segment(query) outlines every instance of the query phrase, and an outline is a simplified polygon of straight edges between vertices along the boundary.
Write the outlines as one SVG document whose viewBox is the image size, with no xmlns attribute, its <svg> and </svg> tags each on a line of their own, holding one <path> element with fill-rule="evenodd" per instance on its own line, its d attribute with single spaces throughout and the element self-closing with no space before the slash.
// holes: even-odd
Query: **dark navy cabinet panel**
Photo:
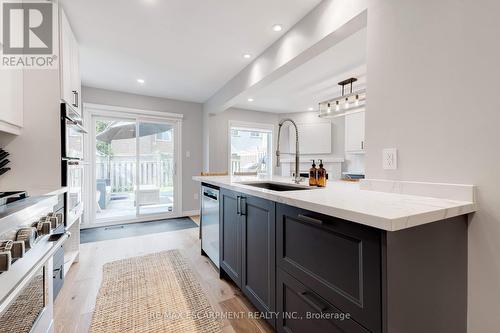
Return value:
<svg viewBox="0 0 500 333">
<path fill-rule="evenodd" d="M 368 333 L 369 331 L 362 327 L 351 318 L 310 289 L 280 269 L 278 269 L 277 276 L 277 310 L 280 314 L 277 324 L 277 332 L 296 333 Z"/>
<path fill-rule="evenodd" d="M 239 212 L 239 195 L 235 192 L 221 188 L 220 195 L 220 258 L 220 263 L 221 267 L 232 280 L 240 287 L 241 287 L 241 234 L 241 224 Z"/>
<path fill-rule="evenodd" d="M 305 285 L 332 305 L 341 310 L 348 313 L 359 323 L 373 332 L 382 332 L 381 283 L 381 231 L 376 229 L 282 204 L 277 204 L 277 260 L 277 266 L 282 269 Z"/>
<path fill-rule="evenodd" d="M 244 293 L 251 301 L 256 306 L 259 311 L 266 312 L 275 311 L 275 273 L 276 269 L 275 262 L 275 203 L 271 201 L 260 198 L 242 195 L 241 199 L 242 237 L 242 289 Z M 269 318 L 269 323 L 274 326 L 275 322 L 275 318 Z"/>
</svg>

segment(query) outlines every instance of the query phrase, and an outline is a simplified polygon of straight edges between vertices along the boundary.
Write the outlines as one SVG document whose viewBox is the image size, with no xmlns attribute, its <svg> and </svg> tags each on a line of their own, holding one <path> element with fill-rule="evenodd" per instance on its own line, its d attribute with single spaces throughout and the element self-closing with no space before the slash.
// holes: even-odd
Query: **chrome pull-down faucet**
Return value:
<svg viewBox="0 0 500 333">
<path fill-rule="evenodd" d="M 280 121 L 279 125 L 278 134 L 277 148 L 276 155 L 277 159 L 276 160 L 276 167 L 280 167 L 281 166 L 280 159 L 280 137 L 281 129 L 283 125 L 285 122 L 289 122 L 294 126 L 295 130 L 296 147 L 295 154 L 295 167 L 294 182 L 297 184 L 301 182 L 302 180 L 299 169 L 300 168 L 299 151 L 299 137 L 298 128 L 295 122 L 291 119 L 287 118 Z"/>
</svg>

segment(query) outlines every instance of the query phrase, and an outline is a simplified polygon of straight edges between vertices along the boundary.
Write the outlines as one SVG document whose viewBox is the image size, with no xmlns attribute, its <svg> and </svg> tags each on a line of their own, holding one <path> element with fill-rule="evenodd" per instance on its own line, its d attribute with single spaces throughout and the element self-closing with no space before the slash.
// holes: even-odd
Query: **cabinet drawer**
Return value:
<svg viewBox="0 0 500 333">
<path fill-rule="evenodd" d="M 280 314 L 277 326 L 278 332 L 297 333 L 321 332 L 336 333 L 366 333 L 370 332 L 357 323 L 350 317 L 328 302 L 313 291 L 283 271 L 278 269 L 277 293 L 278 301 L 278 313 Z"/>
<path fill-rule="evenodd" d="M 374 332 L 381 332 L 381 235 L 379 230 L 354 223 L 285 205 L 279 204 L 277 208 L 277 265 L 333 305 L 341 310 L 351 314 L 360 324 Z"/>
</svg>

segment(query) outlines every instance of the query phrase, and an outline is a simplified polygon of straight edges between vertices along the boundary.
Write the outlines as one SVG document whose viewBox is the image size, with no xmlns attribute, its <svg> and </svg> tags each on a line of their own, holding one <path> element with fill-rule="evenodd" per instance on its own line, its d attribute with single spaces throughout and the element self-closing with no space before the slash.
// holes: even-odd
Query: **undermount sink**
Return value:
<svg viewBox="0 0 500 333">
<path fill-rule="evenodd" d="M 288 184 L 272 182 L 242 182 L 239 184 L 250 186 L 266 189 L 274 191 L 289 191 L 306 190 L 310 190 L 315 189 L 314 187 L 310 187 L 305 185 L 300 185 Z"/>
</svg>

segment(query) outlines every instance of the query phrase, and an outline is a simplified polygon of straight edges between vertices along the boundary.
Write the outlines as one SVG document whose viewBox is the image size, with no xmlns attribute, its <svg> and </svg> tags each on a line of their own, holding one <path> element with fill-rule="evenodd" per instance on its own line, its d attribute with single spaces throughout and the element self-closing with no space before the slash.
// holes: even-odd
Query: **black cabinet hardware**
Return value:
<svg viewBox="0 0 500 333">
<path fill-rule="evenodd" d="M 323 223 L 323 221 L 315 218 L 313 218 L 303 214 L 298 214 L 298 218 L 304 221 L 309 222 L 315 224 L 322 225 Z"/>
<path fill-rule="evenodd" d="M 305 301 L 319 312 L 322 312 L 328 309 L 328 306 L 324 304 L 320 301 L 312 294 L 307 291 L 305 291 L 301 293 L 302 296 Z"/>
<path fill-rule="evenodd" d="M 246 212 L 247 210 L 246 201 L 246 197 L 240 197 L 240 215 L 244 216 L 248 213 Z"/>
</svg>

